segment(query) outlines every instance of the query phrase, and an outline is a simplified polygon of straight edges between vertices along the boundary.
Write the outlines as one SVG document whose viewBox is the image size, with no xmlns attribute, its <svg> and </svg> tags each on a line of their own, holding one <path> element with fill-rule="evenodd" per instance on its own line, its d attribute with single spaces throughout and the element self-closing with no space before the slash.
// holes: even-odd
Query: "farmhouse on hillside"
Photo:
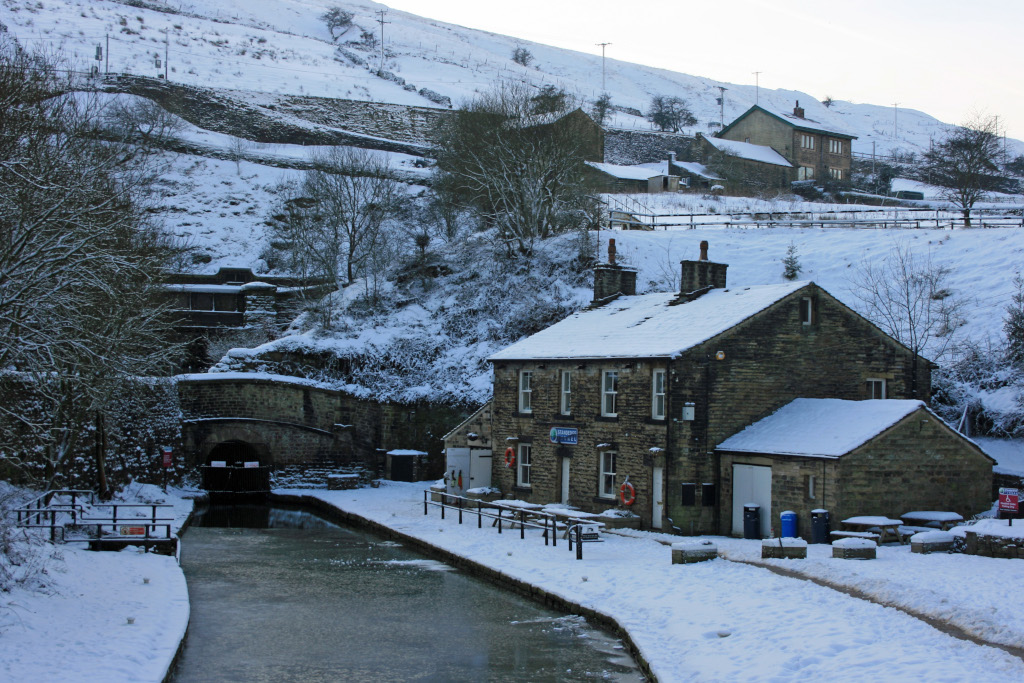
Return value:
<svg viewBox="0 0 1024 683">
<path fill-rule="evenodd" d="M 784 509 L 831 508 L 836 515 L 895 514 L 914 508 L 975 512 L 988 505 L 992 463 L 973 444 L 947 429 L 922 403 L 929 397 L 931 362 L 914 354 L 812 282 L 729 288 L 725 264 L 708 261 L 706 242 L 702 242 L 700 259 L 681 262 L 681 292 L 636 295 L 636 271 L 616 264 L 612 240 L 608 263 L 596 267 L 594 305 L 493 355 L 494 381 L 489 437 L 495 445 L 490 484 L 509 496 L 539 503 L 562 502 L 595 513 L 622 506 L 636 492 L 630 508 L 647 527 L 690 534 L 734 532 L 737 506 L 747 502 L 750 468 L 757 468 L 766 531 Z M 828 440 L 835 426 L 810 419 L 823 411 L 835 419 L 856 419 L 864 429 L 838 445 Z M 801 448 L 763 438 L 779 419 L 796 426 L 789 436 Z"/>
<path fill-rule="evenodd" d="M 773 189 L 789 189 L 794 173 L 793 165 L 772 148 L 767 146 L 718 138 L 707 138 L 698 132 L 695 150 L 705 168 L 712 169 L 725 185 L 727 194 L 738 194 L 748 190 L 761 191 Z"/>
<path fill-rule="evenodd" d="M 718 138 L 771 147 L 796 168 L 796 180 L 828 180 L 849 181 L 852 154 L 851 143 L 855 136 L 806 117 L 804 109 L 797 102 L 792 114 L 775 112 L 758 105 L 753 106 L 716 134 Z"/>
</svg>

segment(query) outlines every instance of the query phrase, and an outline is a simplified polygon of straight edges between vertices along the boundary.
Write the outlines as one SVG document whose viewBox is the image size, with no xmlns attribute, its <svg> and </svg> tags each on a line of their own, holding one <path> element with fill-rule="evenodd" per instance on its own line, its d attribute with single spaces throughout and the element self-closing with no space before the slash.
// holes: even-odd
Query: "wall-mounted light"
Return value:
<svg viewBox="0 0 1024 683">
<path fill-rule="evenodd" d="M 695 403 L 691 402 L 688 402 L 683 405 L 682 412 L 682 419 L 685 421 L 693 421 L 695 418 Z"/>
</svg>

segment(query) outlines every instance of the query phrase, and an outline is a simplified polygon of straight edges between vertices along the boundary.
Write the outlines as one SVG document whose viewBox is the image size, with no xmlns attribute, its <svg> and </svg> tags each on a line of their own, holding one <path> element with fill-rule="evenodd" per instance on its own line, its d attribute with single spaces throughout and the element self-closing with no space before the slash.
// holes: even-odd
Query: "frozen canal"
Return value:
<svg viewBox="0 0 1024 683">
<path fill-rule="evenodd" d="M 187 643 L 173 680 L 179 683 L 194 681 L 306 681 L 601 680 L 640 681 L 642 676 L 618 640 L 590 626 L 581 618 L 554 612 L 388 541 L 355 529 L 339 527 L 306 512 L 253 506 L 211 509 L 198 517 L 183 538 L 181 563 L 187 578 L 192 609 Z"/>
</svg>

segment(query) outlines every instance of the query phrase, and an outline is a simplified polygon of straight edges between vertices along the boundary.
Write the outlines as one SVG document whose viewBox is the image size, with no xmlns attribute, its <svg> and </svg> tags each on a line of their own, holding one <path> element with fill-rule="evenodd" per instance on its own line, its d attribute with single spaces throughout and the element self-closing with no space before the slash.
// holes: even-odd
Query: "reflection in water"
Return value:
<svg viewBox="0 0 1024 683">
<path fill-rule="evenodd" d="M 643 680 L 619 641 L 589 626 L 582 618 L 558 614 L 498 589 L 394 543 L 357 530 L 334 525 L 308 513 L 264 506 L 211 508 L 182 539 L 182 565 L 188 579 L 192 608 L 188 640 L 174 680 L 180 683 L 198 681 L 516 681 Z"/>
</svg>

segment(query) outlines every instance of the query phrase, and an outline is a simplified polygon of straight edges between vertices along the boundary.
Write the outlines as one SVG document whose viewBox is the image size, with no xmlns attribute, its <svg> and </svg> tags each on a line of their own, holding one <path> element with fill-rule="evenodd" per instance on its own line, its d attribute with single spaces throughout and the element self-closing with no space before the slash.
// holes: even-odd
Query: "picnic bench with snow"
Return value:
<svg viewBox="0 0 1024 683">
<path fill-rule="evenodd" d="M 902 514 L 901 518 L 907 527 L 919 527 L 931 530 L 938 529 L 944 531 L 948 530 L 964 521 L 962 516 L 954 512 L 938 511 L 913 511 Z"/>
<path fill-rule="evenodd" d="M 880 516 L 856 516 L 842 520 L 843 530 L 830 532 L 834 538 L 859 538 L 873 540 L 883 544 L 888 539 L 894 542 L 905 543 L 899 532 L 902 521 Z"/>
</svg>

